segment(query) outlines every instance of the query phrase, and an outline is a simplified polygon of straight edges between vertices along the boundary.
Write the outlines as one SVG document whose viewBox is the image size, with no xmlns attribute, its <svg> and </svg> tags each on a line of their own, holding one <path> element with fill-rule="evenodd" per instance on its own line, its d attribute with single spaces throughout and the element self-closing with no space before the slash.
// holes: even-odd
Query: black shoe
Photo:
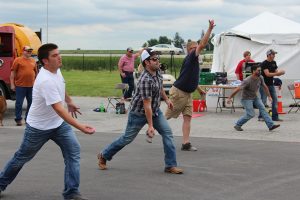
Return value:
<svg viewBox="0 0 300 200">
<path fill-rule="evenodd" d="M 74 196 L 70 198 L 66 198 L 65 200 L 88 200 L 88 199 L 79 194 L 78 194 L 74 195 Z"/>
<path fill-rule="evenodd" d="M 283 120 L 278 118 L 278 119 L 273 120 L 273 121 L 277 121 L 282 122 Z"/>
<path fill-rule="evenodd" d="M 197 148 L 191 145 L 191 143 L 185 143 L 187 144 L 182 144 L 181 150 L 184 151 L 197 151 Z"/>
<path fill-rule="evenodd" d="M 236 125 L 234 126 L 235 130 L 239 131 L 243 131 L 243 128 L 242 130 L 241 126 Z"/>
<path fill-rule="evenodd" d="M 276 125 L 273 125 L 270 129 L 269 127 L 269 131 L 271 131 L 281 126 L 280 125 L 280 124 Z"/>
</svg>

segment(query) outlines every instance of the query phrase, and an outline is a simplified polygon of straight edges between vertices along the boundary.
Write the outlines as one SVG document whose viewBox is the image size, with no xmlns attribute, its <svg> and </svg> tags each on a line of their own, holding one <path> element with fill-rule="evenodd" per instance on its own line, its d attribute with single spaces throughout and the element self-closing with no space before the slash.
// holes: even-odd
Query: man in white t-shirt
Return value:
<svg viewBox="0 0 300 200">
<path fill-rule="evenodd" d="M 31 107 L 29 111 L 23 141 L 20 147 L 11 160 L 7 164 L 4 169 L 0 174 L 0 193 L 5 190 L 8 185 L 13 181 L 25 163 L 31 160 L 35 155 L 48 140 L 52 140 L 61 148 L 65 163 L 65 187 L 63 193 L 64 199 L 71 199 L 80 200 L 87 199 L 82 197 L 79 191 L 80 173 L 80 145 L 70 125 L 71 125 L 86 134 L 92 134 L 96 131 L 93 127 L 80 123 L 72 117 L 77 117 L 77 113 L 81 114 L 78 108 L 65 91 L 65 82 L 60 70 L 63 63 L 56 44 L 43 44 L 38 51 L 38 57 L 43 66 L 36 79 L 33 88 L 33 99 Z M 64 108 L 64 101 L 67 105 L 68 111 Z"/>
</svg>

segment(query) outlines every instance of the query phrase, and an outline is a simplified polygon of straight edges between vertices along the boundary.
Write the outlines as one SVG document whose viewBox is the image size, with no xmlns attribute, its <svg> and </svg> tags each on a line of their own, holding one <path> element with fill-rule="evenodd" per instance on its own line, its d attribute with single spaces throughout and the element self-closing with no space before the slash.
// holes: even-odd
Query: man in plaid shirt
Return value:
<svg viewBox="0 0 300 200">
<path fill-rule="evenodd" d="M 159 107 L 160 106 L 161 98 L 163 98 L 170 109 L 172 109 L 173 105 L 164 92 L 162 85 L 162 76 L 159 68 L 160 64 L 158 55 L 151 49 L 145 49 L 141 55 L 141 60 L 145 69 L 141 76 L 137 85 L 137 91 L 134 96 L 131 103 L 131 109 L 128 116 L 127 126 L 124 134 L 123 134 L 111 144 L 105 148 L 102 152 L 98 154 L 98 164 L 100 169 L 103 170 L 107 169 L 106 162 L 112 159 L 115 154 L 128 144 L 132 142 L 143 127 L 147 122 L 148 126 L 147 132 L 150 136 L 154 136 L 155 129 L 162 137 L 165 156 L 165 173 L 182 174 L 183 170 L 177 167 L 176 154 L 172 131 Z"/>
</svg>

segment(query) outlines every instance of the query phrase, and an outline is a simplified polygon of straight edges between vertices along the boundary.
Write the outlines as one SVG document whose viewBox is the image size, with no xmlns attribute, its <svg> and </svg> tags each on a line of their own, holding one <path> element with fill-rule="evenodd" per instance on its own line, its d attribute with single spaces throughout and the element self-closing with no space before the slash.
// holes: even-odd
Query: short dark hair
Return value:
<svg viewBox="0 0 300 200">
<path fill-rule="evenodd" d="M 256 64 L 258 65 L 254 64 L 256 65 L 252 65 L 251 68 L 251 73 L 252 73 L 258 69 L 256 68 L 260 68 L 260 65 Z"/>
<path fill-rule="evenodd" d="M 46 59 L 49 57 L 49 52 L 53 50 L 58 48 L 59 47 L 55 44 L 51 43 L 49 43 L 42 45 L 38 50 L 38 56 L 39 62 L 43 64 L 44 65 L 43 61 L 41 60 Z"/>
</svg>

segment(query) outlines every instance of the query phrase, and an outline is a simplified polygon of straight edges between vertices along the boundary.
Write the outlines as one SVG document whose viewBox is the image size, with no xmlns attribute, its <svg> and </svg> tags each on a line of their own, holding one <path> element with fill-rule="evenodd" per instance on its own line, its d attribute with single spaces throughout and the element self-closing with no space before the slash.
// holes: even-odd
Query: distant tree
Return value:
<svg viewBox="0 0 300 200">
<path fill-rule="evenodd" d="M 141 46 L 144 47 L 148 47 L 148 45 L 149 47 L 148 42 L 146 42 Z"/>
<path fill-rule="evenodd" d="M 158 41 L 160 45 L 161 44 L 171 44 L 171 39 L 170 39 L 166 36 L 160 36 Z"/>
<path fill-rule="evenodd" d="M 202 28 L 201 36 L 200 40 L 201 39 L 204 37 L 205 33 L 205 32 Z"/>
<path fill-rule="evenodd" d="M 173 40 L 174 44 L 175 47 L 182 48 L 181 44 L 185 43 L 184 42 L 184 39 L 180 36 L 178 32 L 176 32 Z"/>
<path fill-rule="evenodd" d="M 209 39 L 208 44 L 206 46 L 206 50 L 211 51 L 215 50 L 214 49 L 214 44 L 213 46 L 211 39 L 212 41 L 212 39 L 215 35 L 216 34 L 212 33 L 210 38 Z"/>
<path fill-rule="evenodd" d="M 154 45 L 159 44 L 158 40 L 154 38 L 151 39 L 147 41 L 149 47 L 150 47 Z"/>
</svg>

